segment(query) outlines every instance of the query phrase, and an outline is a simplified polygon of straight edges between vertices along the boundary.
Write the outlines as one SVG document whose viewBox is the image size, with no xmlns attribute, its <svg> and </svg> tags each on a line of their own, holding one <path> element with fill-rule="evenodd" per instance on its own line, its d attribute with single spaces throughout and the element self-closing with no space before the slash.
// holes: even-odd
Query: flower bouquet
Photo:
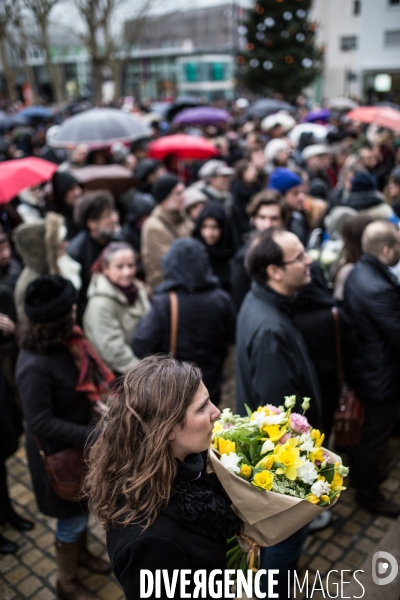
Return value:
<svg viewBox="0 0 400 600">
<path fill-rule="evenodd" d="M 303 414 L 293 413 L 296 396 L 285 397 L 284 406 L 265 405 L 254 412 L 247 408 L 248 416 L 242 417 L 234 414 L 228 409 L 224 409 L 219 419 L 215 424 L 213 434 L 213 446 L 210 450 L 210 463 L 231 501 L 233 509 L 242 522 L 242 536 L 250 545 L 271 546 L 285 539 L 312 520 L 336 502 L 341 492 L 346 489 L 343 485 L 343 477 L 348 475 L 348 468 L 342 466 L 340 457 L 322 447 L 324 436 L 319 430 L 312 428 L 304 414 L 309 407 L 310 398 L 304 398 L 302 406 Z"/>
</svg>

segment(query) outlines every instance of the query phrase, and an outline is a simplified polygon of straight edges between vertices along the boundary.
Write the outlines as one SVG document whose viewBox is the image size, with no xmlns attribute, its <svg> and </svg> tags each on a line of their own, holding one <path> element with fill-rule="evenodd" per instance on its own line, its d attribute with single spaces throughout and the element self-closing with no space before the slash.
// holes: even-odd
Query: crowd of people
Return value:
<svg viewBox="0 0 400 600">
<path fill-rule="evenodd" d="M 138 568 L 204 568 L 223 563 L 224 541 L 238 526 L 223 495 L 206 475 L 193 485 L 205 468 L 205 454 L 213 421 L 218 418 L 224 364 L 230 346 L 236 344 L 236 407 L 239 414 L 266 404 L 281 404 L 285 396 L 296 395 L 298 407 L 305 396 L 311 398 L 310 422 L 330 436 L 339 395 L 337 341 L 333 308 L 337 310 L 346 382 L 358 395 L 365 412 L 361 441 L 350 450 L 351 481 L 360 507 L 395 518 L 400 507 L 383 496 L 378 486 L 389 474 L 381 469 L 380 458 L 399 416 L 400 368 L 400 139 L 388 130 L 381 131 L 337 117 L 324 125 L 327 134 L 321 140 L 308 131 L 294 139 L 295 118 L 281 112 L 262 120 L 248 117 L 236 106 L 231 121 L 219 127 L 204 127 L 198 131 L 218 147 L 219 158 L 186 161 L 184 167 L 170 156 L 163 162 L 148 157 L 147 140 L 95 150 L 80 144 L 67 154 L 48 147 L 42 127 L 28 138 L 4 134 L 0 147 L 3 160 L 39 154 L 59 164 L 49 184 L 23 190 L 9 203 L 1 206 L 0 259 L 0 406 L 3 417 L 0 421 L 0 521 L 23 531 L 35 525 L 14 511 L 7 489 L 6 459 L 15 452 L 24 426 L 29 469 L 39 511 L 58 520 L 55 533 L 58 572 L 57 595 L 64 600 L 97 600 L 75 577 L 78 564 L 95 572 L 108 573 L 112 567 L 87 551 L 88 505 L 110 530 L 107 538 L 112 566 L 129 599 L 138 598 Z M 76 502 L 60 498 L 52 488 L 43 458 L 72 447 L 91 447 L 87 497 Z M 89 164 L 104 165 L 114 162 L 131 168 L 135 186 L 119 196 L 104 188 L 85 192 L 71 171 Z M 261 552 L 261 566 L 280 569 L 280 598 L 285 598 L 286 570 L 294 569 L 308 530 L 307 526 L 283 542 Z M 186 494 L 201 498 L 212 490 L 217 495 L 220 524 L 209 506 L 192 513 L 185 504 Z M 152 533 L 142 540 L 134 518 L 141 513 Z M 0 553 L 15 553 L 19 546 L 0 535 Z M 329 511 L 310 525 L 310 530 L 328 525 Z M 200 409 L 206 434 L 199 438 L 196 422 Z M 166 562 L 155 559 L 152 535 Z M 171 523 L 179 522 L 179 534 L 171 535 Z M 103 403 L 110 392 L 109 409 Z M 130 527 L 119 531 L 118 522 Z"/>
</svg>

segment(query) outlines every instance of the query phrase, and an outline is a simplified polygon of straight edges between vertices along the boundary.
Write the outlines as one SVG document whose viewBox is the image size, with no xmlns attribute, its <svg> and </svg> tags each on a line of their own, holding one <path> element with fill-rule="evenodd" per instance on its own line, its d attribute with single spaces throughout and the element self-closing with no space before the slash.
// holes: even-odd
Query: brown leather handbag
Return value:
<svg viewBox="0 0 400 600">
<path fill-rule="evenodd" d="M 349 389 L 344 380 L 340 339 L 340 331 L 338 310 L 335 306 L 332 310 L 335 326 L 335 334 L 337 361 L 337 370 L 339 390 L 339 399 L 338 406 L 335 412 L 334 417 L 335 447 L 344 449 L 351 448 L 361 441 L 361 431 L 364 420 L 364 410 L 360 401 L 353 390 Z"/>
<path fill-rule="evenodd" d="M 46 455 L 37 436 L 35 437 L 43 463 L 50 482 L 51 487 L 55 494 L 64 500 L 71 502 L 75 502 L 79 500 L 83 480 L 86 474 L 86 465 L 83 455 L 83 448 L 71 447 L 52 454 Z"/>
<path fill-rule="evenodd" d="M 176 292 L 169 292 L 170 302 L 170 318 L 171 322 L 170 333 L 170 346 L 169 353 L 171 357 L 175 357 L 177 345 L 178 321 L 178 298 Z"/>
</svg>

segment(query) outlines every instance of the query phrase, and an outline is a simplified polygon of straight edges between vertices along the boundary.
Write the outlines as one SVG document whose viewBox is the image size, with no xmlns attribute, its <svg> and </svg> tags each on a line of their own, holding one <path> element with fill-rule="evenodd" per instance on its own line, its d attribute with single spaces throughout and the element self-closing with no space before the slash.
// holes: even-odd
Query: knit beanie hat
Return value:
<svg viewBox="0 0 400 600">
<path fill-rule="evenodd" d="M 290 170 L 286 168 L 276 168 L 271 174 L 268 183 L 268 188 L 278 190 L 281 194 L 285 194 L 289 190 L 294 187 L 301 185 L 303 182 L 299 175 Z"/>
<path fill-rule="evenodd" d="M 168 197 L 171 192 L 181 180 L 173 174 L 168 173 L 161 176 L 157 179 L 152 187 L 152 194 L 157 204 L 160 203 Z"/>
<path fill-rule="evenodd" d="M 55 321 L 61 318 L 71 311 L 73 305 L 77 300 L 76 290 L 70 281 L 63 278 L 57 275 L 44 275 L 31 282 L 28 286 L 26 291 L 24 303 L 24 309 L 27 316 L 33 323 L 47 323 Z"/>
<path fill-rule="evenodd" d="M 355 174 L 352 180 L 351 185 L 351 192 L 365 192 L 377 189 L 377 183 L 375 177 L 367 171 L 362 171 Z"/>
<path fill-rule="evenodd" d="M 63 201 L 67 193 L 74 187 L 80 183 L 77 180 L 70 172 L 66 171 L 61 172 L 57 171 L 53 174 L 52 183 L 54 195 L 59 201 Z"/>
</svg>

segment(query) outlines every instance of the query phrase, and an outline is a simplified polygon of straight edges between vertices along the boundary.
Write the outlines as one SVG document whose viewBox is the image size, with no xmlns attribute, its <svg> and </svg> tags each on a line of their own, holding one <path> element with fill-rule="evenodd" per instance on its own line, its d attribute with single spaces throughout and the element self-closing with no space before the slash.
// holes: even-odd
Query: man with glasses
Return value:
<svg viewBox="0 0 400 600">
<path fill-rule="evenodd" d="M 237 359 L 236 363 L 237 399 L 238 412 L 245 414 L 245 403 L 253 410 L 268 403 L 281 406 L 285 396 L 297 395 L 297 406 L 301 404 L 303 397 L 310 397 L 312 401 L 309 416 L 316 427 L 319 423 L 320 392 L 314 366 L 309 356 L 303 337 L 293 321 L 293 297 L 298 290 L 311 281 L 310 271 L 311 259 L 306 253 L 303 245 L 296 235 L 281 228 L 271 228 L 261 233 L 252 241 L 246 256 L 246 267 L 253 282 L 239 312 L 237 330 Z"/>
<path fill-rule="evenodd" d="M 245 414 L 245 403 L 253 410 L 264 404 L 283 405 L 285 396 L 296 395 L 298 408 L 304 397 L 311 397 L 311 408 L 307 415 L 315 428 L 320 424 L 320 394 L 317 376 L 302 335 L 293 321 L 293 297 L 298 290 L 311 281 L 310 271 L 311 259 L 306 253 L 303 245 L 297 236 L 281 228 L 274 227 L 261 232 L 251 243 L 246 256 L 246 267 L 253 282 L 240 310 L 238 318 L 236 347 L 237 351 L 236 364 L 237 402 L 238 413 Z M 288 598 L 288 571 L 294 571 L 309 529 L 306 525 L 287 539 L 271 547 L 262 549 L 260 568 L 268 570 L 275 569 L 279 570 L 278 583 L 274 590 L 280 599 Z M 261 589 L 266 592 L 268 588 L 267 575 L 261 578 Z"/>
</svg>

